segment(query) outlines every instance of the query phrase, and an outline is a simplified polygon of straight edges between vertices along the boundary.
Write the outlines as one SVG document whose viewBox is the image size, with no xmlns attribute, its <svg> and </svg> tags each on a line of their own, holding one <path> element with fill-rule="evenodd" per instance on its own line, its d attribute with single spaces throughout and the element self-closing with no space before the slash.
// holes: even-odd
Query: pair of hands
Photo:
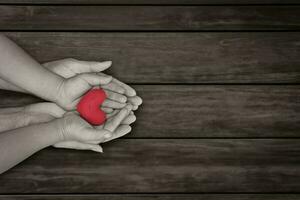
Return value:
<svg viewBox="0 0 300 200">
<path fill-rule="evenodd" d="M 133 111 L 138 109 L 142 102 L 142 99 L 136 95 L 136 91 L 129 86 L 112 77 L 101 72 L 111 66 L 111 61 L 101 62 L 97 62 L 81 61 L 73 59 L 65 59 L 46 63 L 43 66 L 54 73 L 64 78 L 59 85 L 58 91 L 55 103 L 39 103 L 26 106 L 24 110 L 25 116 L 24 126 L 37 123 L 52 121 L 57 126 L 61 141 L 52 146 L 59 148 L 67 148 L 85 150 L 92 150 L 98 152 L 103 151 L 99 143 L 103 143 L 122 136 L 130 132 L 131 130 L 130 124 L 134 122 L 136 118 Z M 102 105 L 102 109 L 107 115 L 107 121 L 102 126 L 93 126 L 80 117 L 75 110 L 77 104 L 85 93 L 91 89 L 99 86 L 105 91 L 107 98 Z"/>
</svg>

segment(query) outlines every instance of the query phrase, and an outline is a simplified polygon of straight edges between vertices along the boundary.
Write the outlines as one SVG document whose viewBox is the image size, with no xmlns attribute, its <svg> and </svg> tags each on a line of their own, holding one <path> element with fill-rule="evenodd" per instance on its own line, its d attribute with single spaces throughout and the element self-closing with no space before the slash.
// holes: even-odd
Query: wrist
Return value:
<svg viewBox="0 0 300 200">
<path fill-rule="evenodd" d="M 64 78 L 58 78 L 55 85 L 53 86 L 52 93 L 50 95 L 51 101 L 56 103 L 56 104 L 60 105 L 60 101 L 63 87 L 65 80 Z"/>
<path fill-rule="evenodd" d="M 56 119 L 50 122 L 53 123 L 53 127 L 55 127 L 55 129 L 56 137 L 58 138 L 58 142 L 64 141 L 66 140 L 65 137 L 65 123 L 64 118 L 58 118 L 60 119 Z"/>
</svg>

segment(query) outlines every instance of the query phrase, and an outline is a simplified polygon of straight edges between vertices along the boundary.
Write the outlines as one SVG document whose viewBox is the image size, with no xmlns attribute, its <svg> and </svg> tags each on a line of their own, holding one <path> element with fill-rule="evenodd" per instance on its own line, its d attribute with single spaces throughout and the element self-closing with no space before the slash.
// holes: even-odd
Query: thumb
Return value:
<svg viewBox="0 0 300 200">
<path fill-rule="evenodd" d="M 100 75 L 92 73 L 82 73 L 84 74 L 80 74 L 76 76 L 76 77 L 85 81 L 90 85 L 93 86 L 104 85 L 110 83 L 112 81 L 112 77 L 111 76 L 102 74 Z"/>
<path fill-rule="evenodd" d="M 79 61 L 79 65 L 80 64 L 87 66 L 86 71 L 87 72 L 99 72 L 103 71 L 107 69 L 112 65 L 112 61 L 97 62 L 91 61 Z"/>
<path fill-rule="evenodd" d="M 76 141 L 63 141 L 65 142 L 60 142 L 53 145 L 54 147 L 59 148 L 73 149 L 78 150 L 91 150 L 93 151 L 102 153 L 103 151 L 102 147 L 100 145 L 96 144 L 92 144 L 84 143 Z"/>
<path fill-rule="evenodd" d="M 96 129 L 93 127 L 89 128 L 87 128 L 85 129 L 85 133 L 83 135 L 82 133 L 83 141 L 103 141 L 112 136 L 112 133 L 110 131 L 103 129 Z"/>
<path fill-rule="evenodd" d="M 106 130 L 111 131 L 109 132 L 114 132 L 115 130 L 121 123 L 130 113 L 132 109 L 132 105 L 129 104 L 127 105 L 122 109 L 117 113 L 119 114 L 117 114 L 108 121 L 105 123 L 104 128 Z"/>
</svg>

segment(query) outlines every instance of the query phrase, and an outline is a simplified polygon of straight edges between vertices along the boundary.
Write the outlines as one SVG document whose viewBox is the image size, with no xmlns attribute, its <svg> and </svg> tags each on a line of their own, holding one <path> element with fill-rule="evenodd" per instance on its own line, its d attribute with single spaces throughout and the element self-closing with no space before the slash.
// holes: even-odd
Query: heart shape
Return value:
<svg viewBox="0 0 300 200">
<path fill-rule="evenodd" d="M 92 89 L 85 94 L 77 105 L 77 110 L 80 114 L 80 116 L 86 120 L 88 122 L 93 125 L 100 125 L 104 123 L 106 119 L 106 115 L 104 111 L 102 111 L 100 107 L 106 98 L 107 97 L 103 89 Z"/>
</svg>

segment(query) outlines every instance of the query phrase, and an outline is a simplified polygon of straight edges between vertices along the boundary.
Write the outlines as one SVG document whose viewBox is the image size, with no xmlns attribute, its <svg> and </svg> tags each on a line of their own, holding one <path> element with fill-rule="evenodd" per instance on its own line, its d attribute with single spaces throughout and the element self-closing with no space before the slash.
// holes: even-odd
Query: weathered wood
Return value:
<svg viewBox="0 0 300 200">
<path fill-rule="evenodd" d="M 167 5 L 177 4 L 184 5 L 209 5 L 216 4 L 216 5 L 220 4 L 224 5 L 225 4 L 277 4 L 299 4 L 299 0 L 242 0 L 150 0 L 152 1 L 144 0 L 0 0 L 0 3 L 11 4 L 84 4 L 91 4 L 100 5 L 105 4 L 103 5 L 110 4 L 108 5 L 117 4 L 115 5 L 122 4 L 127 4 L 131 5 L 132 4 L 143 5 L 147 4 L 156 5 L 166 4 Z"/>
<path fill-rule="evenodd" d="M 100 30 L 187 30 L 277 30 L 300 30 L 300 6 L 8 6 L 0 6 L 0 30 Z"/>
<path fill-rule="evenodd" d="M 300 140 L 294 139 L 267 139 L 251 140 L 236 139 L 230 140 L 214 139 L 210 140 L 204 139 L 187 139 L 183 140 L 173 139 L 121 139 L 104 145 L 104 154 L 82 151 L 47 149 L 38 153 L 18 166 L 6 172 L 0 176 L 0 193 L 82 193 L 170 193 L 174 192 L 181 193 L 233 192 L 240 193 L 298 192 L 300 188 Z"/>
<path fill-rule="evenodd" d="M 1 200 L 42 200 L 40 199 L 47 200 L 81 200 L 141 200 L 139 199 L 148 200 L 299 200 L 300 196 L 299 194 L 99 194 L 95 195 L 0 195 Z"/>
<path fill-rule="evenodd" d="M 128 83 L 226 83 L 300 83 L 300 33 L 285 33 L 182 33 L 49 33 L 45 32 L 37 33 L 22 33 L 8 33 L 6 34 L 24 48 L 37 59 L 42 62 L 69 57 L 86 60 L 113 60 L 113 67 L 107 72 L 113 75 Z"/>
<path fill-rule="evenodd" d="M 169 137 L 173 138 L 198 137 L 206 137 L 210 138 L 215 137 L 299 137 L 300 123 L 300 86 L 204 86 L 200 85 L 188 86 L 163 86 L 159 85 L 155 86 L 150 86 L 140 85 L 135 87 L 139 95 L 143 98 L 144 102 L 142 106 L 137 112 L 137 122 L 135 122 L 133 132 L 127 137 L 140 138 L 150 137 L 151 138 Z M 40 101 L 30 96 L 15 96 L 11 93 L 7 94 L 0 91 L 0 107 L 24 105 L 26 103 Z"/>
</svg>

